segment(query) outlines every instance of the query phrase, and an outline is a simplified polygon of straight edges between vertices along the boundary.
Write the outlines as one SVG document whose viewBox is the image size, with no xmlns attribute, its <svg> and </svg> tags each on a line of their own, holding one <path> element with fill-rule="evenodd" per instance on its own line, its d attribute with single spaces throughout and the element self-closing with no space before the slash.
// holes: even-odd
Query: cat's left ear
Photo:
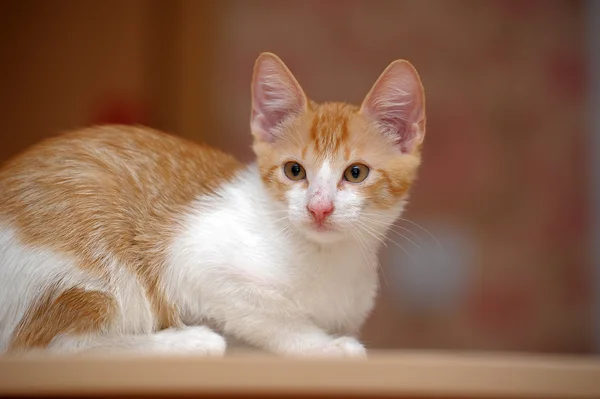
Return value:
<svg viewBox="0 0 600 399">
<path fill-rule="evenodd" d="M 425 137 L 425 100 L 423 87 L 420 79 L 415 69 L 408 61 L 396 60 L 389 65 L 378 79 L 362 103 L 360 112 L 369 120 L 373 122 L 382 133 L 394 141 L 404 153 L 409 153 L 419 147 Z"/>
</svg>

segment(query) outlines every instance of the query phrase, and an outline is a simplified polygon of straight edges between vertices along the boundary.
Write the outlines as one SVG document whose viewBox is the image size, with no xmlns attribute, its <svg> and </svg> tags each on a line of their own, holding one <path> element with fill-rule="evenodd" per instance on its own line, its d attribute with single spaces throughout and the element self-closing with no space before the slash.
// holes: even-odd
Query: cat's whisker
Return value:
<svg viewBox="0 0 600 399">
<path fill-rule="evenodd" d="M 286 216 L 281 217 L 277 219 L 273 220 L 273 223 L 279 223 L 280 221 L 288 219 L 288 218 L 287 214 Z"/>
<path fill-rule="evenodd" d="M 286 238 L 290 236 L 290 232 L 288 227 L 286 226 L 277 232 L 271 235 L 271 239 L 275 239 L 282 236 L 286 237 Z"/>
<path fill-rule="evenodd" d="M 366 262 L 368 263 L 367 259 L 366 258 L 366 251 L 371 251 L 373 250 L 372 246 L 369 245 L 368 240 L 363 236 L 358 228 L 351 228 L 351 232 L 356 232 L 355 238 L 356 237 L 358 237 L 363 244 L 360 245 L 361 249 L 361 253 L 362 252 Z M 382 277 L 383 280 L 386 287 L 386 288 L 390 288 L 389 287 L 385 273 L 379 261 L 379 260 L 378 256 L 374 259 L 376 260 L 378 269 L 381 269 Z"/>
<path fill-rule="evenodd" d="M 356 234 L 354 228 L 352 228 L 349 230 L 352 235 L 359 245 L 360 251 L 361 249 L 361 255 L 362 253 L 364 260 L 365 258 L 365 263 L 368 263 L 363 251 L 363 246 L 362 242 L 358 236 Z"/>
<path fill-rule="evenodd" d="M 366 251 L 369 249 L 368 245 L 360 233 L 356 228 L 351 228 L 350 230 L 351 232 L 354 236 L 357 241 L 358 241 L 361 252 L 362 255 L 367 265 L 369 264 L 369 262 L 366 255 Z"/>
<path fill-rule="evenodd" d="M 280 209 L 282 210 L 276 209 L 274 210 L 263 210 L 262 212 L 266 214 L 272 215 L 279 214 L 283 214 L 283 213 L 287 214 L 289 211 L 285 209 Z"/>
<path fill-rule="evenodd" d="M 411 220 L 404 218 L 400 218 L 397 220 L 401 220 L 409 223 L 419 228 L 429 235 L 435 242 L 438 246 L 440 249 L 444 250 L 444 249 L 442 245 L 436 237 L 428 230 L 419 224 Z"/>
<path fill-rule="evenodd" d="M 394 240 L 389 237 L 385 236 L 387 239 L 401 249 L 408 257 L 411 261 L 415 261 L 414 260 L 413 256 L 409 253 L 409 251 L 400 244 Z M 381 242 L 381 239 L 379 238 L 374 234 L 369 231 L 370 227 L 362 222 L 358 221 L 365 229 L 366 232 L 370 233 L 373 237 L 378 238 Z"/>
<path fill-rule="evenodd" d="M 420 249 L 424 248 L 422 246 L 422 245 L 416 243 L 416 242 L 405 235 L 401 233 L 394 229 L 394 228 L 391 227 L 387 230 L 391 233 L 395 234 L 400 237 L 404 239 L 409 242 L 417 248 Z"/>
<path fill-rule="evenodd" d="M 418 238 L 420 237 L 413 231 L 404 226 L 400 225 L 397 221 L 401 219 L 396 219 L 391 222 L 388 220 L 382 220 L 380 215 L 373 213 L 365 212 L 361 212 L 360 216 L 364 219 L 368 219 L 368 220 L 382 224 L 382 225 L 398 227 L 404 229 L 412 235 Z"/>
<path fill-rule="evenodd" d="M 293 228 L 292 230 L 292 226 L 288 221 L 287 223 L 283 223 L 283 227 L 275 234 L 286 234 L 291 235 Z"/>
<path fill-rule="evenodd" d="M 393 222 L 391 223 L 370 217 L 368 216 L 375 216 L 372 214 L 366 213 L 362 213 L 361 215 L 362 219 L 366 219 L 365 220 L 381 226 L 387 227 L 387 226 L 401 229 L 405 231 L 418 240 L 422 240 L 422 236 L 421 238 L 417 233 L 410 229 L 397 223 Z"/>
<path fill-rule="evenodd" d="M 376 224 L 382 227 L 387 227 L 387 228 L 390 232 L 394 233 L 403 238 L 412 244 L 416 247 L 420 249 L 422 249 L 421 245 L 417 244 L 415 241 L 403 234 L 395 230 L 394 227 L 398 227 L 393 225 L 389 225 L 383 222 L 381 222 L 374 220 L 370 220 L 367 218 L 362 218 L 371 223 Z M 411 231 L 413 235 L 420 239 L 421 239 L 417 234 Z M 383 236 L 385 236 L 385 234 L 381 233 L 379 233 Z M 405 229 L 406 230 L 410 231 L 411 230 Z"/>
<path fill-rule="evenodd" d="M 287 224 L 281 231 L 279 234 L 283 234 L 285 237 L 289 237 L 291 236 L 293 232 L 291 226 L 292 225 Z"/>
<path fill-rule="evenodd" d="M 377 258 L 377 264 L 378 270 L 382 271 L 381 272 L 382 278 L 384 282 L 386 288 L 389 289 L 389 284 L 388 286 L 387 278 L 385 274 L 385 271 L 379 260 L 379 258 Z"/>
<path fill-rule="evenodd" d="M 359 220 L 357 220 L 358 223 L 365 228 L 365 231 L 371 235 L 373 237 L 380 241 L 383 245 L 387 247 L 387 243 L 379 236 L 373 233 L 371 229 L 364 223 Z"/>
<path fill-rule="evenodd" d="M 391 241 L 394 242 L 394 240 L 393 240 L 384 233 L 378 231 L 371 226 L 359 220 L 358 222 L 370 230 L 375 234 L 376 234 L 380 237 L 382 237 Z M 421 246 L 419 245 L 415 242 L 401 233 L 398 232 L 392 229 L 388 230 L 398 235 L 406 240 L 421 250 Z M 395 243 L 399 246 L 401 244 Z"/>
<path fill-rule="evenodd" d="M 443 250 L 443 246 L 442 245 L 436 237 L 427 229 L 421 225 L 409 219 L 403 218 L 397 218 L 398 221 L 403 221 L 411 224 L 415 226 L 420 229 L 433 239 L 436 244 L 439 248 Z M 407 231 L 410 232 L 416 236 L 416 233 L 413 232 L 405 227 L 395 223 L 390 224 L 395 227 L 397 227 Z M 366 212 L 368 213 L 363 212 L 361 215 L 370 216 L 378 216 L 378 215 L 371 213 Z"/>
</svg>

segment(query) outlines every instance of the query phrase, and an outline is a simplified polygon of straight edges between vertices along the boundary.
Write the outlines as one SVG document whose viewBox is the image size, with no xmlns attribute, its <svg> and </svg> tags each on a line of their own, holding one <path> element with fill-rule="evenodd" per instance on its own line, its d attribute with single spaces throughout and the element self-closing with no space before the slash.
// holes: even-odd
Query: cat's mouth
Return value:
<svg viewBox="0 0 600 399">
<path fill-rule="evenodd" d="M 344 229 L 338 225 L 334 222 L 330 220 L 327 220 L 319 222 L 312 219 L 306 226 L 309 231 L 314 234 L 318 235 L 322 235 L 335 234 L 339 233 Z"/>
<path fill-rule="evenodd" d="M 325 242 L 336 241 L 343 235 L 344 228 L 336 223 L 334 220 L 326 219 L 327 220 L 318 221 L 311 217 L 311 218 L 306 217 L 301 220 L 297 220 L 296 226 L 301 232 L 312 240 L 319 242 Z"/>
<path fill-rule="evenodd" d="M 313 229 L 318 232 L 331 232 L 336 231 L 333 227 L 325 224 L 313 223 L 312 226 Z"/>
</svg>

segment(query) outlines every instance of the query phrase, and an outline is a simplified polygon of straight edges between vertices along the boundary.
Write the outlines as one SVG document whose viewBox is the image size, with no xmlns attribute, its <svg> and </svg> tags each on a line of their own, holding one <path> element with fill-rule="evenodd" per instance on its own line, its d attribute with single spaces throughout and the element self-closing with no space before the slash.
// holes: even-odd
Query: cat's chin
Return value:
<svg viewBox="0 0 600 399">
<path fill-rule="evenodd" d="M 341 231 L 337 229 L 331 227 L 327 227 L 317 226 L 312 225 L 302 228 L 302 232 L 305 236 L 309 240 L 319 244 L 332 244 L 340 241 L 345 238 L 345 234 Z"/>
</svg>

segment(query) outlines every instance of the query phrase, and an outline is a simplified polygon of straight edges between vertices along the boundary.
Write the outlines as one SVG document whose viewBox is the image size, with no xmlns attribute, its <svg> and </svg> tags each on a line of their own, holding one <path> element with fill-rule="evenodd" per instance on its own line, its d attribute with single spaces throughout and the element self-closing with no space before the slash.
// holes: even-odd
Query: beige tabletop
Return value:
<svg viewBox="0 0 600 399">
<path fill-rule="evenodd" d="M 600 360 L 592 357 L 567 357 L 534 355 L 427 352 L 401 351 L 374 353 L 366 360 L 347 360 L 287 359 L 255 354 L 239 354 L 219 359 L 188 357 L 151 358 L 147 357 L 56 357 L 0 358 L 0 395 L 108 395 L 245 394 L 332 394 L 340 396 L 355 394 L 381 395 L 401 397 L 528 398 L 600 398 Z"/>
</svg>

